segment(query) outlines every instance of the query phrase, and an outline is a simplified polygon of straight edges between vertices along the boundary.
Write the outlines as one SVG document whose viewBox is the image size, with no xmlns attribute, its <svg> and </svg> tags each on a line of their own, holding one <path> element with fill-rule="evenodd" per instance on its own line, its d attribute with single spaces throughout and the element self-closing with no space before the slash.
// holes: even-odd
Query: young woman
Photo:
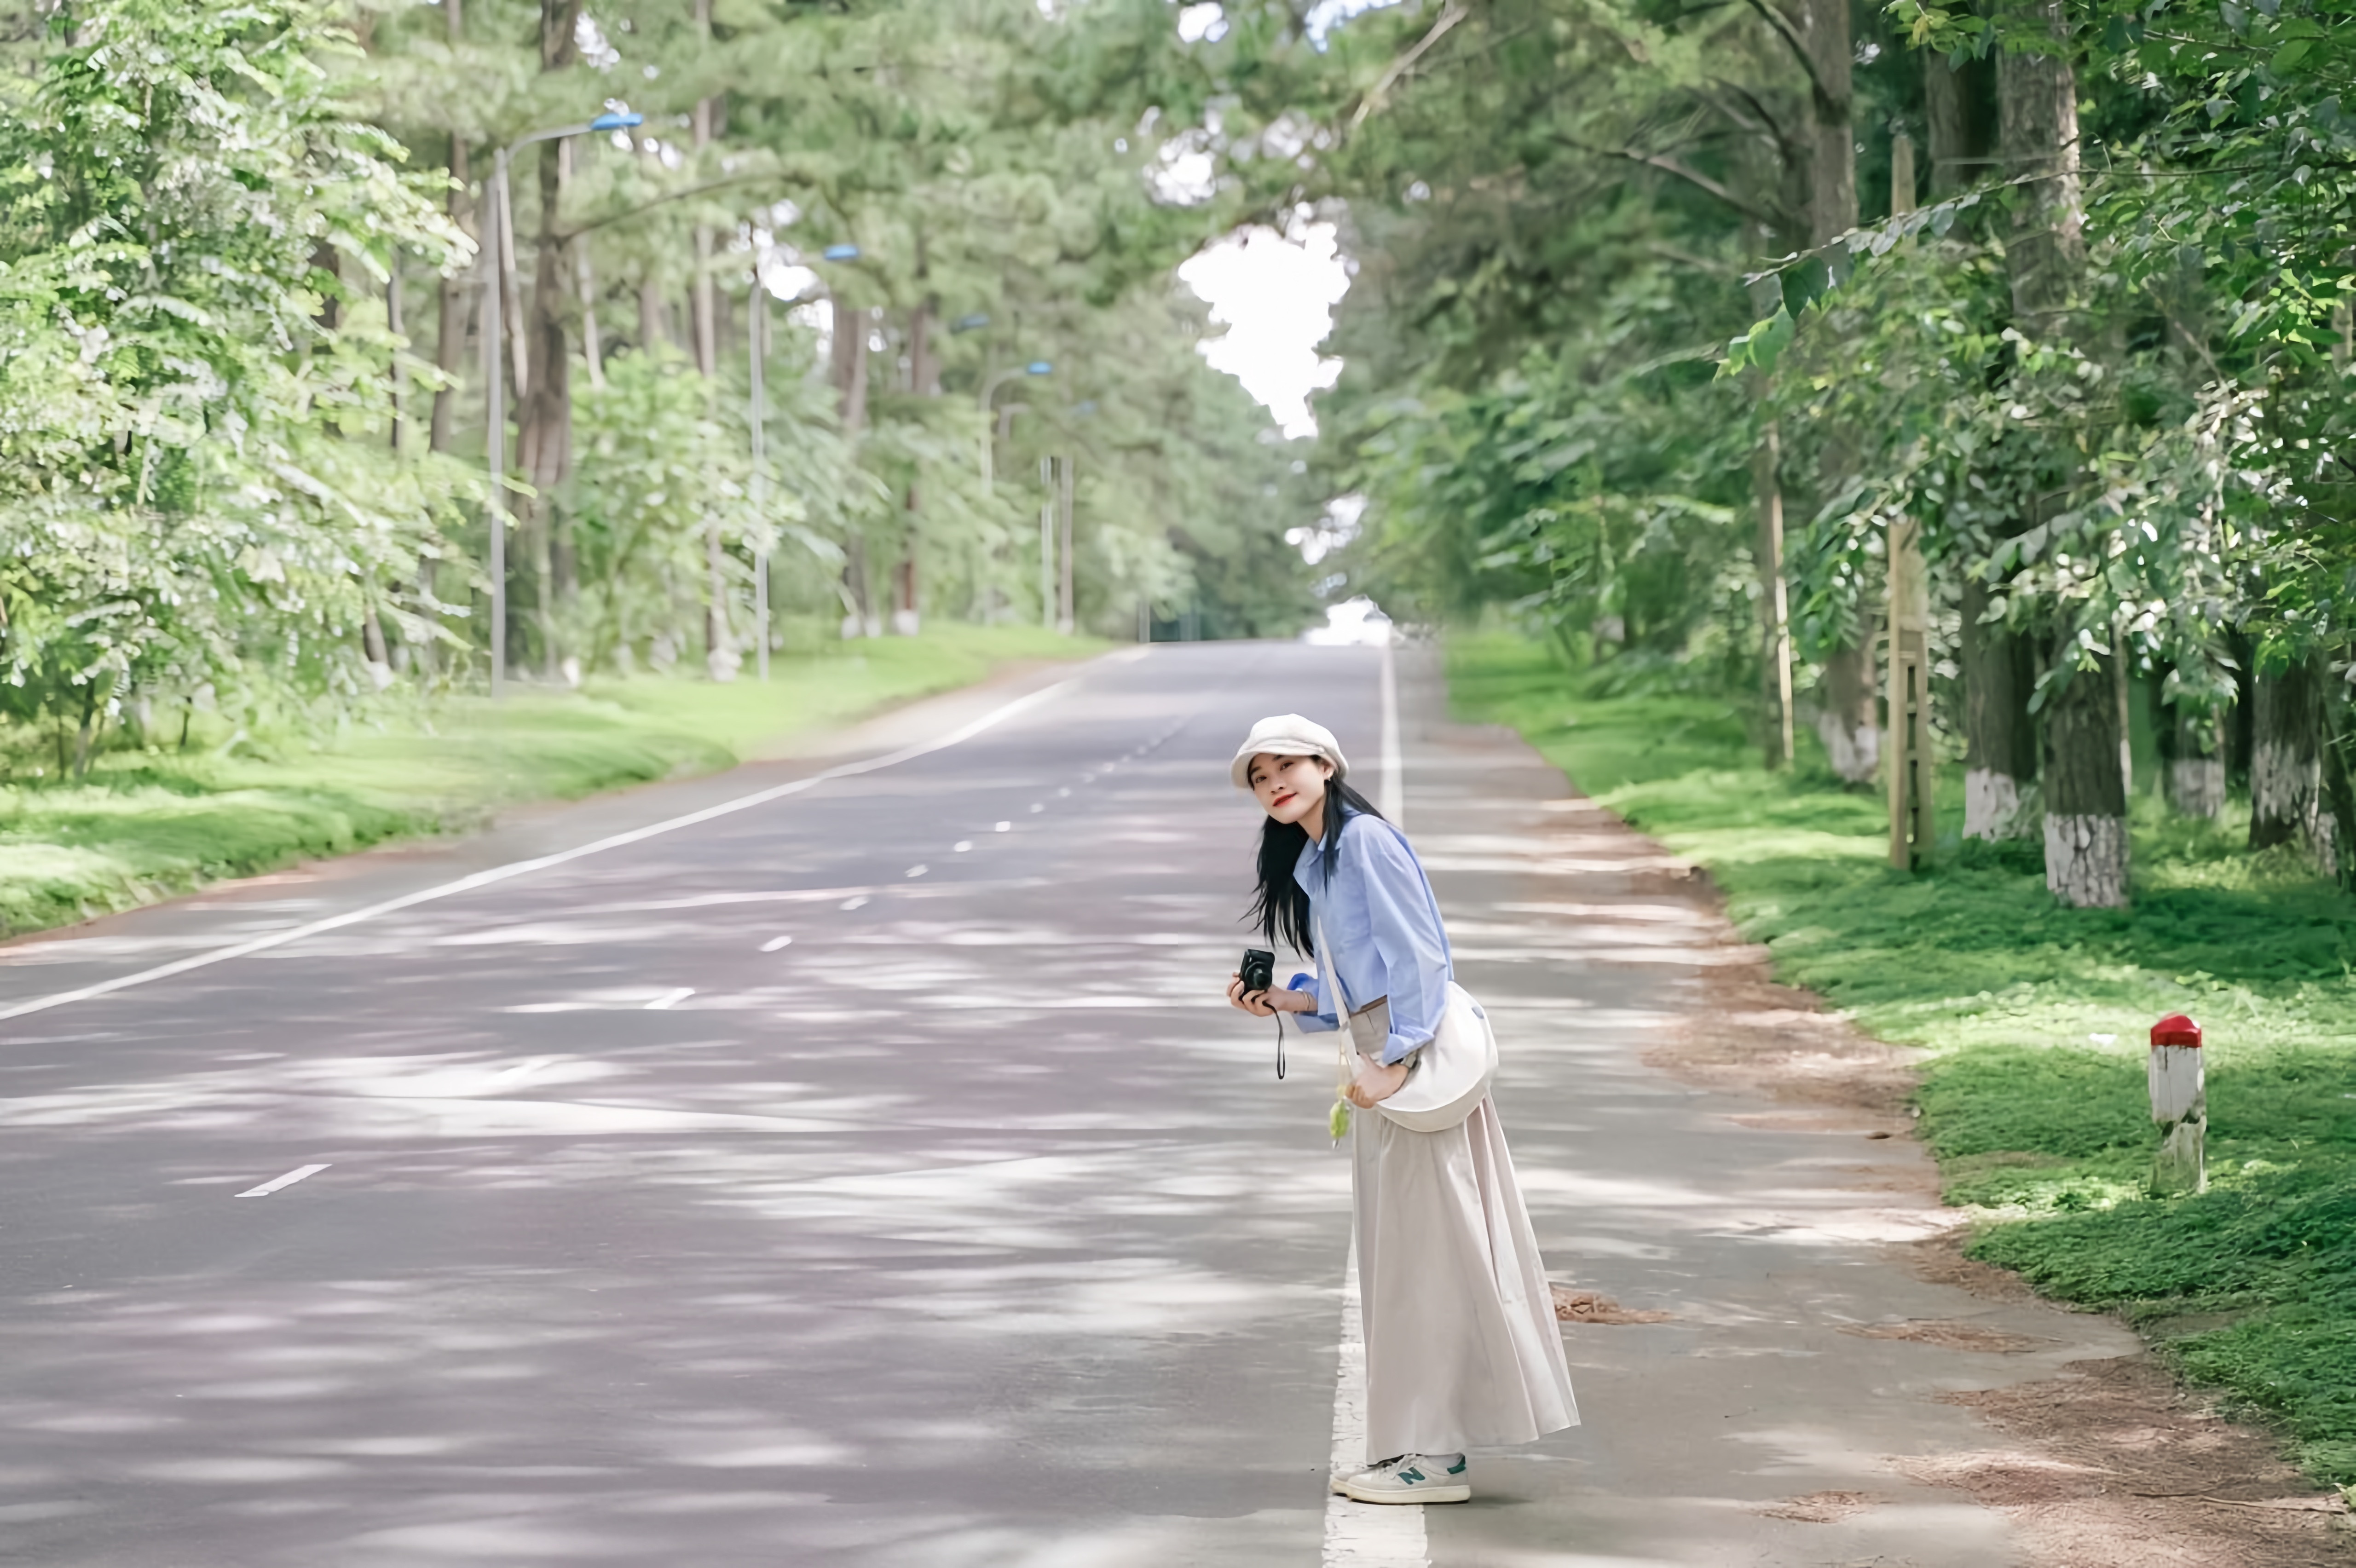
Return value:
<svg viewBox="0 0 2356 1568">
<path fill-rule="evenodd" d="M 1297 974 L 1285 989 L 1248 992 L 1231 979 L 1230 1003 L 1251 1015 L 1295 1014 L 1303 1031 L 1333 1030 L 1387 1002 L 1389 1031 L 1376 1052 L 1355 1054 L 1353 1136 L 1355 1243 L 1367 1366 L 1367 1456 L 1371 1468 L 1334 1480 L 1335 1490 L 1363 1502 L 1410 1504 L 1469 1499 L 1467 1448 L 1528 1442 L 1579 1422 L 1549 1288 L 1494 1104 L 1484 1095 L 1463 1122 L 1439 1132 L 1415 1132 L 1385 1117 L 1379 1106 L 1404 1086 L 1449 1009 L 1452 968 L 1448 940 L 1430 883 L 1402 833 L 1344 781 L 1348 764 L 1331 731 L 1295 714 L 1259 722 L 1235 756 L 1230 776 L 1265 809 L 1252 918 L 1268 937 L 1324 962 L 1321 975 Z"/>
</svg>

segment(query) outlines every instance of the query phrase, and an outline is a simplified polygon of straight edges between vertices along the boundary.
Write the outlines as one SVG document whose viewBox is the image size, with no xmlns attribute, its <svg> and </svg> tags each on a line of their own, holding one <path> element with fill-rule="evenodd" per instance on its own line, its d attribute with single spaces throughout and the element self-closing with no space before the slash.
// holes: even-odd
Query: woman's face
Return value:
<svg viewBox="0 0 2356 1568">
<path fill-rule="evenodd" d="M 1280 823 L 1295 824 L 1321 807 L 1333 764 L 1321 758 L 1258 753 L 1250 760 L 1247 776 L 1256 795 L 1269 816 Z"/>
</svg>

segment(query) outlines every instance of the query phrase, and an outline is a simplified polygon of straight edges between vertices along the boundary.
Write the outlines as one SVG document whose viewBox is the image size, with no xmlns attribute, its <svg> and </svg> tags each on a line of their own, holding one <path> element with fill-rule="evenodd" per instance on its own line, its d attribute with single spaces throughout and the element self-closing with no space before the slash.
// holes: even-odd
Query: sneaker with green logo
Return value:
<svg viewBox="0 0 2356 1568">
<path fill-rule="evenodd" d="M 1412 1455 L 1352 1477 L 1341 1486 L 1342 1496 L 1370 1504 L 1416 1504 L 1463 1502 L 1471 1498 L 1466 1456 L 1458 1454 L 1444 1456 Z"/>
</svg>

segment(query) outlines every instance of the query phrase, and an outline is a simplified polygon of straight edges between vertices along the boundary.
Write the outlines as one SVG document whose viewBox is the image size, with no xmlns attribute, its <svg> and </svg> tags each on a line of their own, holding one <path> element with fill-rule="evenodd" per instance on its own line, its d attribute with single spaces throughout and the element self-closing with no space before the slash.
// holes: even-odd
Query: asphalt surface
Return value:
<svg viewBox="0 0 2356 1568">
<path fill-rule="evenodd" d="M 241 957 L 0 1024 L 0 1561 L 77 1568 L 416 1568 L 444 1564 L 855 1564 L 862 1568 L 1078 1568 L 1320 1562 L 1349 1199 L 1346 1161 L 1326 1147 L 1327 1059 L 1295 1040 L 1293 1077 L 1278 1084 L 1269 1029 L 1226 1008 L 1257 816 L 1224 778 L 1233 741 L 1261 712 L 1295 708 L 1333 727 L 1370 783 L 1380 744 L 1377 651 L 1205 644 L 1105 659 L 958 745 Z M 1477 1463 L 1480 1503 L 1430 1511 L 1436 1565 L 2008 1562 L 2000 1520 L 1890 1471 L 1890 1459 L 1984 1445 L 1987 1435 L 1936 1394 L 2050 1371 L 2107 1331 L 2030 1307 L 2053 1352 L 2006 1359 L 1838 1334 L 1844 1324 L 1991 1310 L 1907 1275 L 1876 1248 L 1931 1221 L 1879 1191 L 1919 1154 L 1837 1127 L 1783 1127 L 1641 1067 L 1636 1051 L 1692 1006 L 1729 936 L 1702 906 L 1650 891 L 1646 845 L 1594 815 L 1517 741 L 1446 727 L 1428 662 L 1402 654 L 1408 827 L 1434 872 L 1467 984 L 1500 1016 L 1502 1107 L 1553 1272 L 1678 1320 L 1571 1333 L 1584 1429 Z M 530 816 L 490 835 L 243 887 L 0 951 L 0 1008 L 349 911 L 809 775 L 790 763 Z M 1836 1486 L 1869 1488 L 1882 1504 L 1852 1524 L 1796 1523 L 1761 1513 L 1773 1499 Z M 236 1196 L 311 1165 L 325 1168 L 263 1196 Z"/>
</svg>

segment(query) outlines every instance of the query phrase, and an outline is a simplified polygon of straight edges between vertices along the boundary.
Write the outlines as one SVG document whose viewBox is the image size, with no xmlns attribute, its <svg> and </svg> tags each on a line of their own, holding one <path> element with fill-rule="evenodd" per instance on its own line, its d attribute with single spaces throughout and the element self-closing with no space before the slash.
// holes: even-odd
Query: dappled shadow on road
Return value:
<svg viewBox="0 0 2356 1568">
<path fill-rule="evenodd" d="M 1202 701 L 1191 691 L 1075 707 L 1087 750 L 1044 772 L 1019 745 L 962 753 L 953 792 L 910 767 L 767 820 L 748 816 L 91 1005 L 0 1080 L 0 1168 L 49 1183 L 36 1232 L 11 1236 L 16 1308 L 0 1318 L 0 1510 L 27 1560 L 66 1567 L 199 1562 L 258 1568 L 630 1563 L 1031 1565 L 1287 1562 L 1315 1547 L 1330 1414 L 1349 1175 L 1323 1136 L 1324 1084 L 1271 1083 L 1272 1041 L 1219 1003 L 1236 948 L 1240 857 L 1205 858 L 1248 834 L 1217 760 L 1172 763 L 1146 744 Z M 262 1199 L 232 1195 L 305 1163 L 327 1168 Z"/>
</svg>

